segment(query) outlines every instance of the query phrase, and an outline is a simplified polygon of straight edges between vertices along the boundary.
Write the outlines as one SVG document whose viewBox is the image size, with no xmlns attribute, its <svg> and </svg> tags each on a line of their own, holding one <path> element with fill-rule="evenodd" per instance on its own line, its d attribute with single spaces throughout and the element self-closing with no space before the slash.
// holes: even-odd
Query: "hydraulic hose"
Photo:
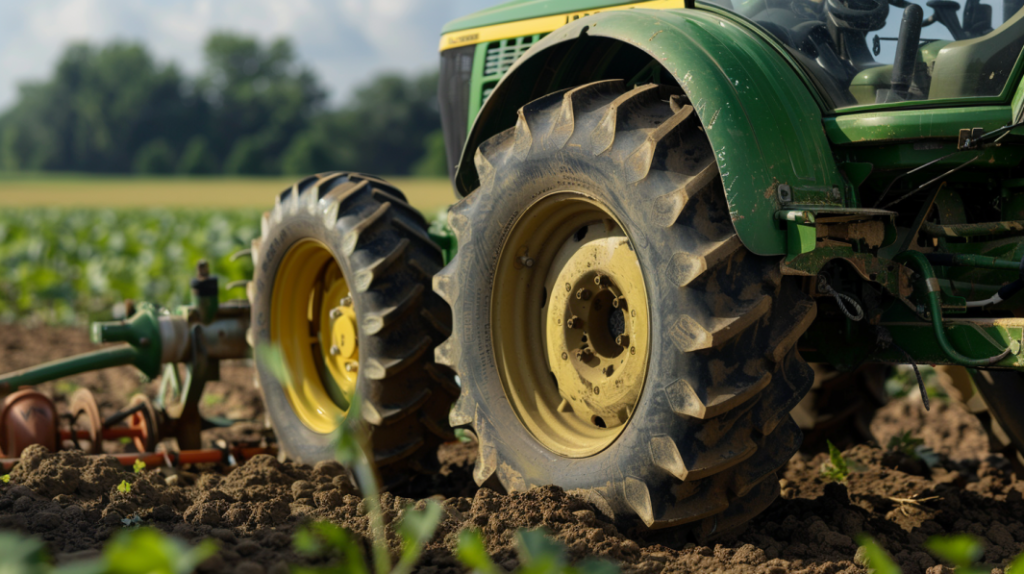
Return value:
<svg viewBox="0 0 1024 574">
<path fill-rule="evenodd" d="M 940 301 L 938 293 L 940 289 L 938 282 L 930 263 L 923 253 L 916 251 L 905 251 L 895 256 L 894 260 L 912 267 L 924 277 L 927 294 L 927 299 L 936 338 L 943 351 L 951 360 L 960 365 L 974 367 L 992 365 L 1006 358 L 1010 353 L 1009 347 L 998 355 L 981 359 L 973 359 L 961 354 L 955 349 L 947 338 L 943 326 L 943 320 Z"/>
<path fill-rule="evenodd" d="M 985 256 L 969 254 L 930 253 L 925 255 L 929 263 L 940 266 L 957 266 L 978 267 L 1005 270 L 1017 270 L 1019 275 L 1018 279 L 1001 287 L 996 294 L 988 299 L 976 301 L 970 301 L 965 305 L 969 308 L 978 308 L 1000 303 L 1008 299 L 1024 289 L 1024 258 L 1018 263 L 1008 260 Z"/>
</svg>

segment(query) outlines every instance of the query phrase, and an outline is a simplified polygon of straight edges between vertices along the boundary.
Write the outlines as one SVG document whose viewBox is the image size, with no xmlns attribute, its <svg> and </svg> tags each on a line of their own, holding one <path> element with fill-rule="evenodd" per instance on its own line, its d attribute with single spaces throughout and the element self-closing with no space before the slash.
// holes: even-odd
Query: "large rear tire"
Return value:
<svg viewBox="0 0 1024 574">
<path fill-rule="evenodd" d="M 580 493 L 613 519 L 654 528 L 691 524 L 702 539 L 740 527 L 770 504 L 780 492 L 776 472 L 800 446 L 801 433 L 788 414 L 810 388 L 814 374 L 795 348 L 796 341 L 815 317 L 815 305 L 794 278 L 781 275 L 778 258 L 755 256 L 744 247 L 735 233 L 715 159 L 696 114 L 685 98 L 654 84 L 626 90 L 621 81 L 602 81 L 543 97 L 521 108 L 517 125 L 482 144 L 475 155 L 482 185 L 452 208 L 448 219 L 461 247 L 455 259 L 434 278 L 434 287 L 453 308 L 453 336 L 436 350 L 437 361 L 455 368 L 464 388 L 451 414 L 451 425 L 473 427 L 481 445 L 473 476 L 480 485 L 494 476 L 511 492 L 551 483 Z M 619 302 L 613 314 L 600 301 Z"/>
<path fill-rule="evenodd" d="M 450 310 L 429 288 L 431 276 L 442 267 L 441 252 L 426 233 L 423 217 L 407 204 L 401 192 L 380 179 L 358 174 L 334 173 L 306 178 L 280 194 L 273 210 L 263 216 L 261 237 L 253 242 L 254 278 L 247 289 L 252 307 L 251 345 L 258 350 L 265 344 L 280 347 L 291 381 L 282 381 L 274 369 L 258 361 L 257 381 L 281 449 L 288 457 L 307 464 L 334 459 L 333 434 L 356 394 L 362 401 L 361 413 L 370 430 L 375 459 L 385 487 L 400 483 L 418 471 L 429 471 L 437 466 L 436 450 L 440 443 L 453 437 L 447 422 L 448 409 L 459 390 L 448 370 L 432 364 L 433 348 L 450 333 Z"/>
</svg>

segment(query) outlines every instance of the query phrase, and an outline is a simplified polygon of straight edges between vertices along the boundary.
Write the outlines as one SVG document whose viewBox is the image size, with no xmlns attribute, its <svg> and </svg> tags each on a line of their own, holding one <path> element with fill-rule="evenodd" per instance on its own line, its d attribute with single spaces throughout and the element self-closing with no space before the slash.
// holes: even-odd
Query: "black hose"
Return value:
<svg viewBox="0 0 1024 574">
<path fill-rule="evenodd" d="M 913 79 L 920 39 L 923 16 L 923 9 L 915 3 L 904 9 L 896 50 L 891 79 L 891 90 L 905 100 Z"/>
</svg>

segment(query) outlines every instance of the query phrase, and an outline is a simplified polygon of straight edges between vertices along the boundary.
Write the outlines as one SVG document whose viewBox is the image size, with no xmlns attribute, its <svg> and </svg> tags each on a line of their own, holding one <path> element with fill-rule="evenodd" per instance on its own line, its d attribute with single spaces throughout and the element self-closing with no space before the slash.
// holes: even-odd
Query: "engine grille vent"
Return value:
<svg viewBox="0 0 1024 574">
<path fill-rule="evenodd" d="M 483 72 L 482 95 L 482 101 L 486 101 L 498 82 L 519 57 L 546 34 L 537 34 L 491 42 L 487 48 Z"/>
</svg>

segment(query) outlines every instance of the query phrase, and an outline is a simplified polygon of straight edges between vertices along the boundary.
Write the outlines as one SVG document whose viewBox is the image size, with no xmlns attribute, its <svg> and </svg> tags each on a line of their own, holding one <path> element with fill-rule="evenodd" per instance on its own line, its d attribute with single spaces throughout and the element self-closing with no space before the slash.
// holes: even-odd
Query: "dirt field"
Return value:
<svg viewBox="0 0 1024 574">
<path fill-rule="evenodd" d="M 441 447 L 442 474 L 383 497 L 386 521 L 395 521 L 407 506 L 429 496 L 442 502 L 446 516 L 417 570 L 423 573 L 462 572 L 452 554 L 459 532 L 469 527 L 483 530 L 496 563 L 511 571 L 517 564 L 511 536 L 517 528 L 546 527 L 569 548 L 574 559 L 597 555 L 618 562 L 624 572 L 836 573 L 866 571 L 853 538 L 863 531 L 873 535 L 896 559 L 906 574 L 953 572 L 937 563 L 921 546 L 933 534 L 970 532 L 986 539 L 985 561 L 999 568 L 1024 548 L 1024 482 L 1012 479 L 1006 459 L 987 455 L 987 442 L 977 421 L 959 407 L 933 403 L 932 412 L 925 413 L 918 397 L 891 402 L 876 415 L 871 428 L 881 444 L 907 429 L 941 455 L 941 463 L 924 477 L 904 471 L 917 470 L 903 461 L 884 459 L 880 448 L 863 444 L 845 452 L 863 467 L 843 485 L 823 482 L 818 471 L 826 455 L 793 457 L 780 480 L 781 497 L 740 535 L 705 546 L 692 544 L 680 530 L 646 533 L 620 529 L 605 521 L 586 502 L 553 486 L 510 496 L 479 488 L 471 480 L 474 445 L 454 443 Z M 6 486 L 0 484 L 0 529 L 14 529 L 44 537 L 60 562 L 93 554 L 121 524 L 121 518 L 137 514 L 146 523 L 190 541 L 217 538 L 222 550 L 200 567 L 201 572 L 285 573 L 289 565 L 305 563 L 290 547 L 291 534 L 306 520 L 330 520 L 364 537 L 368 531 L 365 508 L 338 465 L 329 463 L 310 468 L 260 456 L 224 475 L 215 467 L 170 478 L 162 469 L 147 469 L 140 477 L 122 469 L 109 458 L 87 458 L 73 452 L 51 453 L 30 449 Z M 85 331 L 0 325 L 0 372 L 91 348 Z M 210 385 L 216 399 L 203 402 L 206 413 L 262 420 L 260 403 L 251 382 L 251 367 L 240 361 L 221 370 L 226 380 Z M 59 399 L 77 384 L 97 390 L 105 415 L 122 405 L 133 391 L 146 389 L 130 369 L 117 369 L 43 387 Z M 258 423 L 230 430 L 231 437 L 259 437 Z M 130 494 L 119 493 L 115 486 L 124 480 L 135 483 Z M 918 506 L 893 499 L 930 498 Z"/>
</svg>

